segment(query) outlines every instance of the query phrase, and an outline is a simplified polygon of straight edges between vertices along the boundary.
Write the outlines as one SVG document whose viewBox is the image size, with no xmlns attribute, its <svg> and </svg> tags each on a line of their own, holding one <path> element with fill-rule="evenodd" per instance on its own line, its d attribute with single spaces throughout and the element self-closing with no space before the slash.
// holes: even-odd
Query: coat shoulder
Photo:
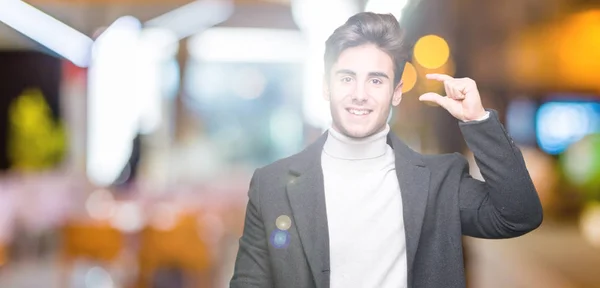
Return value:
<svg viewBox="0 0 600 288">
<path fill-rule="evenodd" d="M 303 151 L 297 153 L 287 157 L 279 159 L 273 162 L 259 168 L 257 171 L 259 173 L 262 183 L 272 184 L 279 183 L 279 182 L 284 183 L 287 178 L 289 178 L 290 170 L 303 156 Z"/>
<path fill-rule="evenodd" d="M 273 162 L 263 166 L 259 168 L 259 169 L 263 175 L 283 174 L 288 173 L 289 168 L 290 168 L 297 158 L 298 159 L 300 156 L 301 152 L 292 155 L 284 158 L 279 159 Z"/>
</svg>

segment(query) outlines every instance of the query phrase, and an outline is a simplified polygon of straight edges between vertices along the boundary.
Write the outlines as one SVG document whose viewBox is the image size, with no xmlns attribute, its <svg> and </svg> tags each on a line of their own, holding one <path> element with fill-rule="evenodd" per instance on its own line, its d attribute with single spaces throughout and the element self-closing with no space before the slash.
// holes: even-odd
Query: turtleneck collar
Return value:
<svg viewBox="0 0 600 288">
<path fill-rule="evenodd" d="M 391 128 L 386 124 L 385 128 L 380 132 L 364 138 L 353 138 L 346 136 L 332 128 L 329 128 L 327 138 L 323 148 L 324 153 L 334 158 L 349 160 L 356 160 L 371 159 L 383 156 L 386 152 L 387 146 L 387 135 Z"/>
</svg>

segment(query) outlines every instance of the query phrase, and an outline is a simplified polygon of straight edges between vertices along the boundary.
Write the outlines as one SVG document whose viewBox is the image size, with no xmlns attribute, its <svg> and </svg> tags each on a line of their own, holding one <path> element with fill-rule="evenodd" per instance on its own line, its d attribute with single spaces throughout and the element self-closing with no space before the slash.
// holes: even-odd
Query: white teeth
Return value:
<svg viewBox="0 0 600 288">
<path fill-rule="evenodd" d="M 358 115 L 365 115 L 370 113 L 372 111 L 368 110 L 364 110 L 352 109 L 348 109 L 348 110 L 351 114 Z"/>
</svg>

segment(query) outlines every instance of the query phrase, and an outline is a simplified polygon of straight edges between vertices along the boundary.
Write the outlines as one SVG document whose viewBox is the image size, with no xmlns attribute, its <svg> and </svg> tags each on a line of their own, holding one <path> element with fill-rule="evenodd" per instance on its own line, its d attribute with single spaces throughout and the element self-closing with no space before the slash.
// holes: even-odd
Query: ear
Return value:
<svg viewBox="0 0 600 288">
<path fill-rule="evenodd" d="M 399 105 L 402 99 L 402 93 L 403 81 L 401 80 L 394 90 L 392 97 L 392 105 L 395 106 Z"/>
<path fill-rule="evenodd" d="M 330 96 L 331 96 L 329 84 L 326 78 L 327 77 L 323 77 L 323 82 L 322 86 L 323 88 L 322 94 L 323 98 L 327 101 L 330 101 Z"/>
</svg>

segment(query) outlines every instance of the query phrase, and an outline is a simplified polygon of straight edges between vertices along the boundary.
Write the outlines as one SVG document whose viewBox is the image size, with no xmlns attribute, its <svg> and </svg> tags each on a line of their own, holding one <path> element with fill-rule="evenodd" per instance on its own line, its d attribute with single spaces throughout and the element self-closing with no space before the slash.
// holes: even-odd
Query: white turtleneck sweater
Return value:
<svg viewBox="0 0 600 288">
<path fill-rule="evenodd" d="M 369 288 L 403 288 L 407 286 L 407 268 L 405 236 L 400 188 L 395 169 L 395 157 L 392 149 L 387 143 L 387 135 L 391 127 L 387 126 L 383 131 L 363 139 L 352 139 L 331 128 L 322 153 L 322 163 L 330 243 L 330 282 L 332 288 L 362 287 Z"/>
</svg>

